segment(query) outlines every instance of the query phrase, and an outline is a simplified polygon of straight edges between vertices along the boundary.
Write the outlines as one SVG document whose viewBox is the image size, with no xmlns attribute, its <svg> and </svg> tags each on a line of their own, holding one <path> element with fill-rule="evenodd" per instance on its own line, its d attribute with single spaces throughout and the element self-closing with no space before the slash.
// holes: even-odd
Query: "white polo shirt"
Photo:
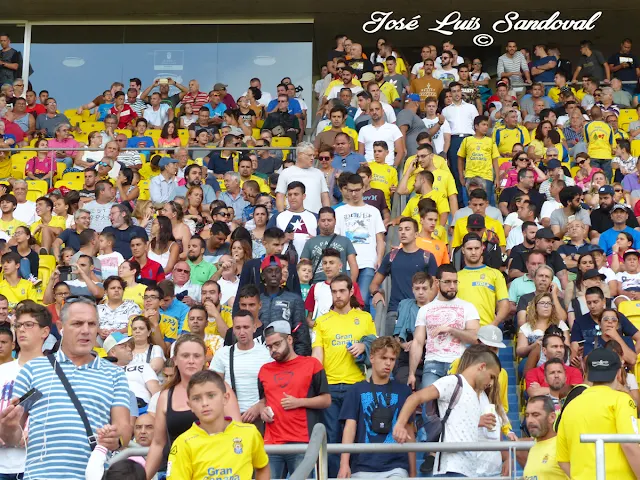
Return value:
<svg viewBox="0 0 640 480">
<path fill-rule="evenodd" d="M 163 126 L 168 120 L 168 112 L 170 108 L 167 104 L 160 104 L 157 112 L 153 107 L 149 107 L 145 109 L 143 116 L 149 123 L 151 125 L 159 126 Z"/>
<path fill-rule="evenodd" d="M 479 114 L 475 106 L 465 102 L 462 100 L 460 105 L 451 104 L 443 109 L 442 114 L 449 123 L 452 135 L 459 135 L 463 134 L 468 135 L 474 135 L 474 131 L 473 124 L 474 120 Z"/>
<path fill-rule="evenodd" d="M 364 144 L 365 149 L 364 156 L 369 161 L 373 161 L 374 157 L 373 152 L 373 143 L 376 141 L 385 141 L 389 149 L 389 152 L 385 160 L 386 164 L 393 166 L 395 155 L 395 140 L 402 138 L 402 133 L 398 127 L 394 124 L 386 122 L 379 127 L 375 127 L 374 125 L 366 125 L 360 129 L 358 142 Z"/>
</svg>

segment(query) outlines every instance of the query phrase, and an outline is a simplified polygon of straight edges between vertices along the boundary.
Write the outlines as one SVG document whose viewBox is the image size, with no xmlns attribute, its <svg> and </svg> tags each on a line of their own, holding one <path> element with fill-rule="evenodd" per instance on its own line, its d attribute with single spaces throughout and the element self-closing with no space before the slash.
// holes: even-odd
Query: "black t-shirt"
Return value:
<svg viewBox="0 0 640 480">
<path fill-rule="evenodd" d="M 630 53 L 628 54 L 623 54 L 619 52 L 609 57 L 608 61 L 609 65 L 618 66 L 623 63 L 627 63 L 631 66 L 623 68 L 614 73 L 613 76 L 623 81 L 637 81 L 636 72 L 636 68 L 640 68 L 640 64 L 636 56 Z"/>
<path fill-rule="evenodd" d="M 384 194 L 381 190 L 375 188 L 371 188 L 364 193 L 363 198 L 364 203 L 374 207 L 379 210 L 382 214 L 383 210 L 388 208 Z"/>
<path fill-rule="evenodd" d="M 546 264 L 552 268 L 556 276 L 560 271 L 566 270 L 566 266 L 562 258 L 557 251 L 552 251 L 550 254 L 546 255 Z M 527 272 L 526 266 L 526 262 L 529 252 L 524 253 L 520 253 L 514 256 L 509 269 L 514 269 L 523 272 Z"/>
<path fill-rule="evenodd" d="M 361 77 L 363 73 L 368 72 L 373 72 L 373 66 L 372 62 L 367 59 L 359 59 L 353 59 L 348 62 L 348 64 L 354 71 L 355 75 L 359 78 Z"/>
<path fill-rule="evenodd" d="M 499 198 L 499 203 L 506 202 L 508 205 L 518 194 L 527 194 L 527 193 L 519 189 L 517 185 L 515 186 L 504 189 Z M 532 203 L 536 205 L 538 213 L 540 212 L 544 203 L 546 199 L 544 195 L 542 195 L 536 190 L 531 189 L 528 193 Z"/>
<path fill-rule="evenodd" d="M 34 251 L 30 250 L 29 254 L 25 256 L 21 255 L 18 251 L 17 246 L 10 247 L 11 251 L 19 254 L 22 258 L 26 258 L 30 264 L 30 271 L 33 276 L 36 277 L 38 276 L 39 264 L 39 258 L 38 254 Z"/>
<path fill-rule="evenodd" d="M 526 309 L 530 301 L 535 297 L 536 293 L 535 291 L 530 293 L 522 295 L 519 299 L 516 309 L 516 316 L 521 311 Z"/>
<path fill-rule="evenodd" d="M 610 210 L 604 210 L 599 208 L 592 211 L 590 215 L 591 223 L 591 227 L 599 233 L 601 234 L 607 230 L 613 227 L 613 223 L 610 216 Z M 626 224 L 628 226 L 631 228 L 635 228 L 639 226 L 638 222 L 635 215 L 629 215 Z"/>
<path fill-rule="evenodd" d="M 328 54 L 328 60 L 330 61 L 334 59 L 335 58 L 343 58 L 346 56 L 346 52 L 345 51 L 331 50 Z"/>
</svg>

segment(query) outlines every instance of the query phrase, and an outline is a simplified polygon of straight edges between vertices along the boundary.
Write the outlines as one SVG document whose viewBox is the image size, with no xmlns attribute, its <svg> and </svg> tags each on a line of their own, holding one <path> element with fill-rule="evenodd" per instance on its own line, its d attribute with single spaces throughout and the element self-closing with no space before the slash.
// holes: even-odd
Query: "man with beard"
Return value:
<svg viewBox="0 0 640 480">
<path fill-rule="evenodd" d="M 537 441 L 528 453 L 517 454 L 518 463 L 524 467 L 524 478 L 543 478 L 547 480 L 566 480 L 566 476 L 558 464 L 556 458 L 556 433 L 553 427 L 556 417 L 553 401 L 548 396 L 537 396 L 530 399 L 527 405 L 525 415 L 526 425 L 530 435 Z"/>
<path fill-rule="evenodd" d="M 280 320 L 271 323 L 264 330 L 265 344 L 274 362 L 263 365 L 258 374 L 258 388 L 261 399 L 267 407 L 262 411 L 261 419 L 265 422 L 265 444 L 308 443 L 311 431 L 321 419 L 321 410 L 330 407 L 331 401 L 326 373 L 317 358 L 297 355 L 294 350 L 291 326 L 288 322 Z M 305 454 L 278 454 L 270 456 L 269 460 L 274 477 L 285 478 L 297 468 Z"/>
<path fill-rule="evenodd" d="M 565 264 L 561 256 L 555 249 L 555 243 L 558 239 L 549 228 L 541 228 L 536 231 L 534 243 L 534 249 L 542 252 L 545 256 L 545 263 L 554 269 L 553 270 L 560 281 L 563 289 L 566 289 L 568 281 L 568 272 Z M 523 252 L 516 255 L 512 255 L 512 261 L 509 268 L 509 277 L 514 279 L 524 275 L 527 272 L 526 263 L 529 252 Z"/>
<path fill-rule="evenodd" d="M 422 70 L 424 71 L 424 75 L 411 81 L 410 88 L 411 92 L 419 95 L 421 100 L 421 108 L 424 109 L 427 98 L 438 98 L 443 88 L 443 82 L 433 76 L 434 66 L 434 61 L 428 57 L 423 64 Z"/>
<path fill-rule="evenodd" d="M 203 207 L 205 207 L 217 199 L 216 192 L 211 185 L 202 183 L 202 169 L 196 163 L 191 165 L 187 166 L 184 172 L 184 176 L 186 180 L 186 184 L 175 189 L 175 196 L 186 196 L 188 189 L 194 186 L 200 186 L 203 191 Z"/>
<path fill-rule="evenodd" d="M 585 226 L 591 226 L 591 219 L 587 210 L 582 209 L 582 202 L 581 197 L 582 191 L 580 187 L 574 186 L 566 186 L 559 192 L 559 199 L 564 208 L 558 209 L 551 213 L 550 218 L 550 225 L 551 229 L 556 236 L 560 238 L 564 237 L 567 232 L 568 225 L 575 220 L 579 220 L 583 222 Z"/>
<path fill-rule="evenodd" d="M 614 226 L 611 217 L 611 211 L 615 203 L 613 196 L 615 192 L 613 187 L 609 185 L 601 186 L 598 192 L 599 202 L 599 208 L 592 210 L 590 217 L 592 229 L 601 234 Z M 638 227 L 639 225 L 635 215 L 629 215 L 626 221 L 627 226 L 633 229 Z"/>
</svg>

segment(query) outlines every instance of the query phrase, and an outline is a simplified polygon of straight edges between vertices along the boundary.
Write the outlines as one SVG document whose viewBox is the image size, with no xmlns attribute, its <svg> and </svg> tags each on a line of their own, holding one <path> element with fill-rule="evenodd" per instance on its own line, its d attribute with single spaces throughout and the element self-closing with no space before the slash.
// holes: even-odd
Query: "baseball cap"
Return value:
<svg viewBox="0 0 640 480">
<path fill-rule="evenodd" d="M 114 332 L 105 339 L 103 343 L 103 348 L 107 354 L 108 354 L 111 349 L 116 346 L 126 343 L 132 339 L 128 336 L 120 332 Z"/>
<path fill-rule="evenodd" d="M 271 266 L 277 266 L 281 268 L 282 267 L 282 263 L 280 259 L 274 255 L 269 255 L 271 256 L 265 256 L 265 257 L 261 263 L 260 268 L 261 273 L 263 271 L 267 268 Z"/>
<path fill-rule="evenodd" d="M 503 81 L 499 81 L 496 83 L 496 87 L 503 86 L 507 87 L 508 89 L 509 85 L 507 82 Z"/>
<path fill-rule="evenodd" d="M 405 102 L 411 102 L 409 101 L 419 102 L 420 100 L 420 96 L 417 94 L 413 93 L 408 95 L 407 96 Z"/>
<path fill-rule="evenodd" d="M 221 83 L 216 83 L 213 88 L 214 91 L 222 90 L 227 88 L 228 85 Z"/>
<path fill-rule="evenodd" d="M 243 137 L 244 135 L 243 131 L 238 127 L 234 126 L 230 128 L 229 135 L 232 135 L 238 137 Z"/>
<path fill-rule="evenodd" d="M 597 348 L 592 351 L 587 358 L 588 372 L 588 380 L 592 382 L 601 382 L 608 383 L 614 380 L 621 366 L 620 356 L 612 350 L 601 348 Z"/>
<path fill-rule="evenodd" d="M 628 249 L 624 252 L 623 257 L 624 258 L 625 258 L 629 255 L 636 255 L 639 259 L 640 257 L 640 253 L 638 250 L 632 249 Z"/>
<path fill-rule="evenodd" d="M 467 229 L 472 228 L 476 229 L 485 228 L 485 218 L 482 216 L 478 214 L 472 214 L 468 217 L 467 228 Z"/>
<path fill-rule="evenodd" d="M 610 195 L 614 195 L 614 188 L 610 185 L 605 185 L 601 187 L 600 187 L 598 191 L 598 194 Z"/>
<path fill-rule="evenodd" d="M 558 240 L 557 236 L 553 233 L 551 229 L 547 228 L 540 228 L 536 233 L 535 238 L 538 239 Z"/>
<path fill-rule="evenodd" d="M 279 320 L 270 323 L 265 327 L 265 331 L 266 330 L 274 329 L 272 330 L 274 333 L 278 333 L 290 335 L 291 333 L 291 326 L 289 322 L 283 320 Z"/>
<path fill-rule="evenodd" d="M 563 167 L 560 161 L 556 159 L 553 159 L 549 161 L 547 165 L 547 169 L 550 170 Z"/>
<path fill-rule="evenodd" d="M 366 82 L 375 80 L 375 77 L 373 73 L 369 72 L 364 72 L 360 79 L 360 80 Z"/>
<path fill-rule="evenodd" d="M 501 348 L 506 348 L 506 346 L 503 342 L 503 334 L 501 330 L 497 326 L 491 325 L 487 325 L 480 327 L 477 333 L 477 337 L 480 342 L 490 347 Z"/>
<path fill-rule="evenodd" d="M 618 210 L 621 210 L 627 213 L 629 213 L 628 207 L 624 204 L 616 203 L 611 209 L 610 213 L 612 213 Z M 602 190 L 603 186 L 600 190 Z"/>
<path fill-rule="evenodd" d="M 601 280 L 605 280 L 606 276 L 605 275 L 600 273 L 597 269 L 588 269 L 583 275 L 583 280 L 586 280 L 598 277 L 600 277 Z"/>
<path fill-rule="evenodd" d="M 170 164 L 174 163 L 178 163 L 179 162 L 175 159 L 171 157 L 164 157 L 160 160 L 159 165 L 160 166 L 158 167 L 163 168 Z"/>
</svg>

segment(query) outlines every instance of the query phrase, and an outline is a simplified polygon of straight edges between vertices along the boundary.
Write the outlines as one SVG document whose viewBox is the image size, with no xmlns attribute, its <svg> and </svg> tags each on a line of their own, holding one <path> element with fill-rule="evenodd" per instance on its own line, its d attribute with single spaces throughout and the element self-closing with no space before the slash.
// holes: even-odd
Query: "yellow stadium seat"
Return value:
<svg viewBox="0 0 640 480">
<path fill-rule="evenodd" d="M 66 169 L 66 165 L 64 163 L 60 162 L 57 163 L 57 169 L 55 177 L 54 175 L 54 180 L 58 180 L 62 178 L 63 174 Z"/>
<path fill-rule="evenodd" d="M 631 155 L 636 157 L 640 155 L 640 139 L 636 139 L 631 142 Z"/>
<path fill-rule="evenodd" d="M 36 155 L 36 152 L 32 151 L 23 151 L 25 152 L 20 152 L 16 153 L 11 156 L 11 159 L 13 163 L 17 162 L 22 161 L 26 164 L 27 161 L 32 158 Z"/>
<path fill-rule="evenodd" d="M 143 165 L 148 161 L 147 157 L 144 153 L 140 153 L 141 161 Z"/>
<path fill-rule="evenodd" d="M 71 119 L 72 116 L 76 116 L 77 114 L 77 109 L 68 109 L 63 112 L 64 114 L 67 118 Z"/>
<path fill-rule="evenodd" d="M 288 147 L 292 145 L 292 143 L 291 138 L 287 137 L 273 137 L 272 139 L 271 146 L 274 147 Z M 290 151 L 288 150 L 283 150 L 283 159 L 286 159 L 288 156 Z"/>
<path fill-rule="evenodd" d="M 95 114 L 93 114 L 90 110 L 86 110 L 86 109 L 82 111 L 82 117 L 83 121 L 91 121 L 95 119 Z"/>
<path fill-rule="evenodd" d="M 138 200 L 149 200 L 150 198 L 150 194 L 149 190 L 150 180 L 142 180 L 138 183 L 139 191 L 139 195 Z"/>
<path fill-rule="evenodd" d="M 85 121 L 81 115 L 73 114 L 75 115 L 66 115 L 69 120 L 70 125 L 75 127 L 75 126 L 80 124 L 84 122 Z"/>
<path fill-rule="evenodd" d="M 59 188 L 63 186 L 68 188 L 72 190 L 82 190 L 84 184 L 84 180 L 79 180 L 75 179 L 77 180 L 59 180 L 55 182 L 54 187 L 55 188 Z"/>
<path fill-rule="evenodd" d="M 252 131 L 252 135 L 254 139 L 259 139 L 260 137 L 260 129 L 258 128 L 253 128 Z"/>
<path fill-rule="evenodd" d="M 24 179 L 25 177 L 25 172 L 26 162 L 23 164 L 15 164 L 17 163 L 12 164 L 12 171 L 11 176 L 16 179 Z"/>
<path fill-rule="evenodd" d="M 62 180 L 65 181 L 82 181 L 84 184 L 84 172 L 69 172 L 64 174 L 63 173 Z"/>
<path fill-rule="evenodd" d="M 158 145 L 158 141 L 160 137 L 161 134 L 161 130 L 157 129 L 150 129 L 146 130 L 145 135 L 150 137 L 153 139 L 156 146 Z"/>
<path fill-rule="evenodd" d="M 179 129 L 178 131 L 178 135 L 180 139 L 182 147 L 183 146 L 187 146 L 189 141 L 189 133 L 188 129 Z"/>
<path fill-rule="evenodd" d="M 25 168 L 28 160 L 34 157 L 36 152 L 23 152 L 12 155 L 11 159 L 12 163 L 12 177 L 17 179 L 21 179 L 25 178 Z"/>
<path fill-rule="evenodd" d="M 104 124 L 103 122 L 91 121 L 85 121 L 80 124 L 80 127 L 83 132 L 87 134 L 91 133 L 93 131 L 101 131 L 105 129 Z"/>
<path fill-rule="evenodd" d="M 188 162 L 188 164 L 196 164 L 200 166 L 203 166 L 203 158 L 200 157 L 192 160 L 190 160 Z"/>
<path fill-rule="evenodd" d="M 52 274 L 56 268 L 56 261 L 55 256 L 51 255 L 39 255 L 39 263 L 38 278 L 42 280 L 42 282 L 38 287 L 36 291 L 37 295 L 38 301 L 42 302 L 45 291 Z"/>
<path fill-rule="evenodd" d="M 580 169 L 580 167 L 576 165 L 577 166 L 571 167 L 571 175 L 574 179 Z"/>
<path fill-rule="evenodd" d="M 46 195 L 49 188 L 49 182 L 42 180 L 27 180 L 28 188 L 27 199 L 35 201 L 38 197 Z M 29 198 L 30 195 L 36 197 L 34 198 Z"/>
<path fill-rule="evenodd" d="M 630 123 L 638 120 L 638 115 L 636 109 L 621 109 L 618 119 L 619 128 L 628 133 Z"/>
<path fill-rule="evenodd" d="M 132 133 L 131 130 L 127 129 L 116 129 L 115 128 L 114 133 L 119 134 L 123 134 L 127 136 L 127 138 L 131 138 L 132 137 Z"/>
<path fill-rule="evenodd" d="M 75 140 L 80 143 L 87 144 L 88 144 L 88 134 L 83 132 L 81 133 L 74 133 L 73 135 Z"/>
<path fill-rule="evenodd" d="M 256 124 L 258 129 L 262 129 L 263 126 L 265 121 L 263 120 L 257 120 Z"/>
</svg>

